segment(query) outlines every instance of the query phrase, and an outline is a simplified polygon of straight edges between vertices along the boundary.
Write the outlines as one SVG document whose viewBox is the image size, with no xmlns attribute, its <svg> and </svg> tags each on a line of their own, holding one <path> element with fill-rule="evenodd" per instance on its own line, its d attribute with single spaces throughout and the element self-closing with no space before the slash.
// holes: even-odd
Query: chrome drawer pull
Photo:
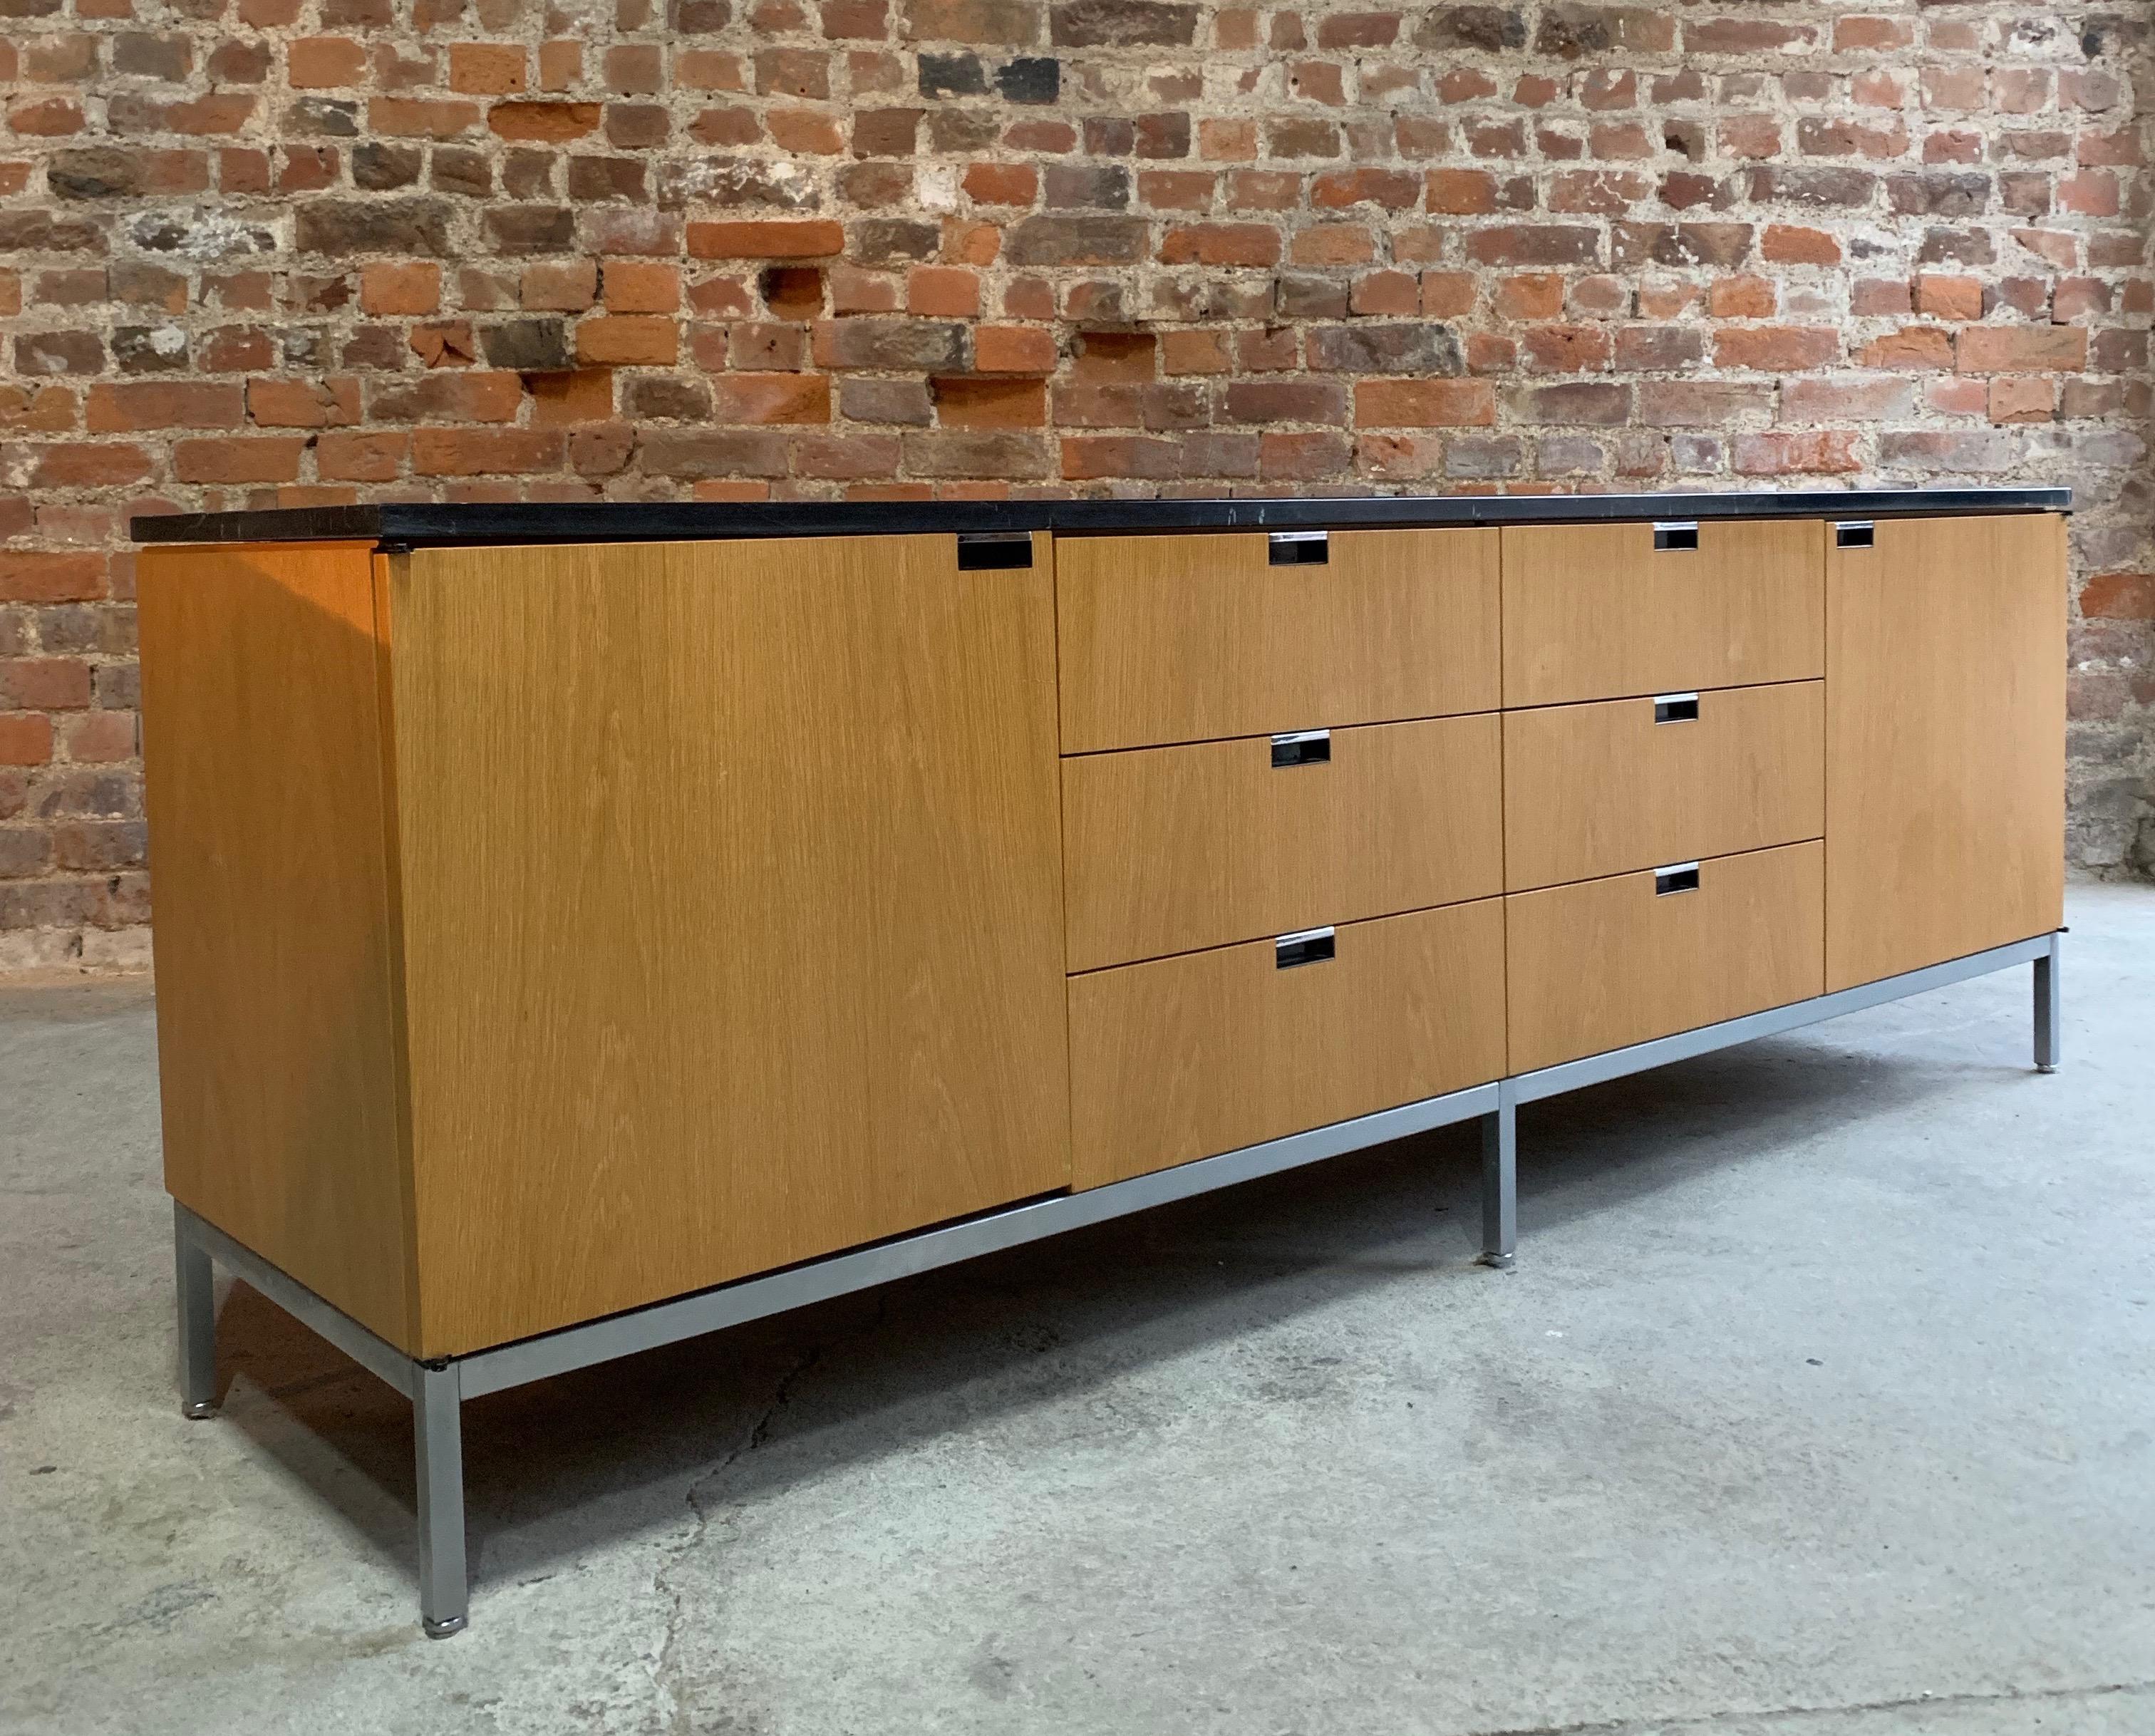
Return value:
<svg viewBox="0 0 2155 1736">
<path fill-rule="evenodd" d="M 1330 926 L 1281 935 L 1275 940 L 1275 968 L 1282 970 L 1330 960 L 1335 956 L 1335 929 Z"/>
<path fill-rule="evenodd" d="M 1653 525 L 1654 545 L 1656 551 L 1697 551 L 1699 546 L 1699 530 L 1697 521 L 1657 522 Z"/>
<path fill-rule="evenodd" d="M 1030 532 L 960 534 L 957 539 L 958 566 L 960 571 L 1029 568 L 1033 565 L 1032 539 Z"/>
<path fill-rule="evenodd" d="M 1657 725 L 1698 720 L 1699 715 L 1699 697 L 1696 692 L 1660 695 L 1654 698 L 1654 721 Z"/>
<path fill-rule="evenodd" d="M 1841 521 L 1835 525 L 1836 546 L 1843 548 L 1869 548 L 1875 546 L 1875 526 L 1873 521 Z"/>
<path fill-rule="evenodd" d="M 1274 566 L 1328 564 L 1328 532 L 1322 530 L 1270 532 L 1268 540 L 1269 563 Z"/>
<path fill-rule="evenodd" d="M 1699 889 L 1700 883 L 1699 864 L 1696 862 L 1671 865 L 1655 869 L 1655 891 L 1657 897 Z"/>
<path fill-rule="evenodd" d="M 1272 766 L 1277 769 L 1328 763 L 1331 757 L 1331 731 L 1328 729 L 1277 734 L 1272 736 Z"/>
</svg>

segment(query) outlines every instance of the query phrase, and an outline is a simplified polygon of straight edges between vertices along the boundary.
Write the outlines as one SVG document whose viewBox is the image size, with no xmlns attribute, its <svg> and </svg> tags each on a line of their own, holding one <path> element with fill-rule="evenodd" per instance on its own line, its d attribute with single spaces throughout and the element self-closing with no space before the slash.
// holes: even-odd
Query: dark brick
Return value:
<svg viewBox="0 0 2155 1736">
<path fill-rule="evenodd" d="M 997 69 L 995 77 L 998 92 L 1006 100 L 1017 104 L 1033 105 L 1051 104 L 1057 100 L 1060 90 L 1060 62 L 1052 58 L 1030 57 L 1012 59 Z"/>
<path fill-rule="evenodd" d="M 924 52 L 918 58 L 918 79 L 919 93 L 924 98 L 982 95 L 988 90 L 985 72 L 978 56 L 970 53 L 938 54 Z"/>
<path fill-rule="evenodd" d="M 1124 209 L 1130 202 L 1131 182 L 1129 170 L 1119 164 L 1079 164 L 1048 165 L 1043 177 L 1043 203 L 1051 209 Z"/>
<path fill-rule="evenodd" d="M 1674 46 L 1674 21 L 1668 13 L 1652 8 L 1604 7 L 1558 3 L 1544 8 L 1535 38 L 1535 52 L 1569 60 L 1615 51 L 1632 54 L 1668 53 Z"/>
<path fill-rule="evenodd" d="M 57 197 L 84 201 L 138 197 L 143 190 L 145 166 L 141 151 L 113 146 L 90 146 L 57 151 L 47 162 L 48 187 Z"/>
<path fill-rule="evenodd" d="M 969 363 L 966 329 L 957 323 L 895 318 L 852 317 L 822 322 L 816 330 L 814 346 L 817 365 L 829 368 L 923 371 L 963 371 Z"/>
<path fill-rule="evenodd" d="M 1194 5 L 1168 3 L 1168 0 L 1063 0 L 1052 8 L 1052 39 L 1057 46 L 1190 46 L 1194 41 L 1200 8 Z"/>
<path fill-rule="evenodd" d="M 74 330 L 20 335 L 14 339 L 13 351 L 15 370 L 23 376 L 34 377 L 64 375 L 93 375 L 102 371 L 106 356 L 103 341 L 95 331 Z"/>
<path fill-rule="evenodd" d="M 351 147 L 351 175 L 354 186 L 367 191 L 392 191 L 417 184 L 422 169 L 424 153 L 421 146 L 398 142 L 366 141 Z"/>
<path fill-rule="evenodd" d="M 932 398 L 928 384 L 921 380 L 852 379 L 842 381 L 839 390 L 840 412 L 849 419 L 870 422 L 926 427 L 932 419 Z"/>
<path fill-rule="evenodd" d="M 1450 328 L 1431 322 L 1315 326 L 1308 330 L 1306 343 L 1309 366 L 1315 370 L 1360 373 L 1458 375 L 1465 370 L 1460 344 Z"/>
<path fill-rule="evenodd" d="M 1522 49 L 1527 41 L 1526 16 L 1518 9 L 1491 6 L 1442 6 L 1425 15 L 1416 28 L 1412 39 L 1418 48 L 1438 52 L 1468 50 L 1491 54 Z"/>
<path fill-rule="evenodd" d="M 941 246 L 941 230 L 938 224 L 919 219 L 891 218 L 857 221 L 850 225 L 848 256 L 859 264 L 876 265 L 909 262 L 923 262 L 934 259 Z"/>
<path fill-rule="evenodd" d="M 1904 215 L 1954 218 L 1981 214 L 1989 209 L 1992 188 L 1990 177 L 1979 173 L 1930 173 L 1892 175 L 1885 180 L 1888 203 L 1894 212 Z"/>
<path fill-rule="evenodd" d="M 439 258 L 449 255 L 449 206 L 434 199 L 406 199 L 392 201 L 316 201 L 299 205 L 295 219 L 295 244 L 298 251 L 345 257 L 375 253 Z"/>
<path fill-rule="evenodd" d="M 480 341 L 487 363 L 493 367 L 525 372 L 562 372 L 575 366 L 575 348 L 566 322 L 560 317 L 530 317 L 485 327 L 480 331 Z"/>
<path fill-rule="evenodd" d="M 192 357 L 185 333 L 175 325 L 122 325 L 113 328 L 110 347 L 115 365 L 125 374 L 184 371 L 191 366 Z"/>
<path fill-rule="evenodd" d="M 437 146 L 433 152 L 430 163 L 430 183 L 436 190 L 460 197 L 477 198 L 489 197 L 493 192 L 493 165 L 483 151 L 464 147 Z M 587 159 L 573 159 L 573 167 Z"/>
<path fill-rule="evenodd" d="M 297 98 L 284 111 L 283 124 L 284 131 L 297 136 L 351 138 L 359 136 L 358 105 L 353 100 L 320 96 Z"/>
<path fill-rule="evenodd" d="M 1146 257 L 1149 225 L 1140 218 L 1102 214 L 1075 216 L 1039 216 L 1021 220 L 1006 233 L 1004 253 L 1010 264 L 1023 266 L 1136 264 Z"/>
<path fill-rule="evenodd" d="M 630 378 L 624 395 L 626 412 L 641 419 L 694 422 L 709 419 L 713 405 L 708 387 L 697 382 L 664 376 L 638 373 Z"/>
<path fill-rule="evenodd" d="M 1791 204 L 1818 209 L 1857 209 L 1871 205 L 1877 189 L 1876 176 L 1855 168 L 1763 166 L 1749 171 L 1749 197 L 1757 202 Z"/>
</svg>

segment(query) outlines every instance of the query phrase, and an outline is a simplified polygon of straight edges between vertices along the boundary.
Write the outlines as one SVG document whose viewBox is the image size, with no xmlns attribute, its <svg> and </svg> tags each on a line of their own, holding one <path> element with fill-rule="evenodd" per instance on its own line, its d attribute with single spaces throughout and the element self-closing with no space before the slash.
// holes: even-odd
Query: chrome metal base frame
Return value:
<svg viewBox="0 0 2155 1736">
<path fill-rule="evenodd" d="M 448 1637 L 468 1626 L 468 1582 L 461 1428 L 463 1401 L 746 1322 L 1438 1127 L 1479 1118 L 1483 1138 L 1482 1262 L 1502 1268 L 1513 1265 L 1517 1239 L 1517 1106 L 1529 1102 L 2034 960 L 2035 1065 L 2052 1072 L 2060 1058 L 2059 935 L 2053 933 L 1859 987 L 1434 1098 L 1080 1193 L 1052 1196 L 620 1314 L 463 1356 L 423 1363 L 411 1358 L 175 1201 L 179 1389 L 187 1416 L 209 1416 L 217 1404 L 212 1262 L 222 1264 L 412 1401 L 422 1626 L 429 1637 Z"/>
</svg>

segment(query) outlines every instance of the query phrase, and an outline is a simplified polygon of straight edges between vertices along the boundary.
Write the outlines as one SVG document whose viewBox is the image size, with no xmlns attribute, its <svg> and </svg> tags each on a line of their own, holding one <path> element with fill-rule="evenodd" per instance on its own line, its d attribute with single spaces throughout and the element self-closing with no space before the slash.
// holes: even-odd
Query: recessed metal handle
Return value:
<svg viewBox="0 0 2155 1736">
<path fill-rule="evenodd" d="M 1323 530 L 1271 532 L 1268 540 L 1269 562 L 1272 565 L 1311 565 L 1328 563 L 1328 532 Z"/>
<path fill-rule="evenodd" d="M 1283 935 L 1275 940 L 1275 968 L 1282 970 L 1330 960 L 1335 956 L 1335 929 L 1329 926 Z"/>
<path fill-rule="evenodd" d="M 1029 532 L 1008 533 L 969 533 L 958 535 L 958 566 L 962 571 L 1029 568 L 1033 565 L 1032 539 Z"/>
<path fill-rule="evenodd" d="M 1656 522 L 1653 526 L 1654 545 L 1656 551 L 1696 551 L 1699 546 L 1699 527 L 1696 521 Z"/>
<path fill-rule="evenodd" d="M 1871 521 L 1840 521 L 1835 525 L 1836 546 L 1843 548 L 1869 548 L 1875 545 L 1875 524 Z"/>
<path fill-rule="evenodd" d="M 1328 729 L 1273 735 L 1272 738 L 1272 764 L 1274 768 L 1287 768 L 1328 763 L 1331 757 L 1331 731 Z"/>
<path fill-rule="evenodd" d="M 1696 862 L 1671 865 L 1654 869 L 1656 896 L 1663 896 L 1698 889 L 1700 883 L 1699 864 Z"/>
<path fill-rule="evenodd" d="M 1699 695 L 1694 692 L 1655 696 L 1654 702 L 1654 721 L 1657 725 L 1698 720 L 1699 714 Z"/>
</svg>

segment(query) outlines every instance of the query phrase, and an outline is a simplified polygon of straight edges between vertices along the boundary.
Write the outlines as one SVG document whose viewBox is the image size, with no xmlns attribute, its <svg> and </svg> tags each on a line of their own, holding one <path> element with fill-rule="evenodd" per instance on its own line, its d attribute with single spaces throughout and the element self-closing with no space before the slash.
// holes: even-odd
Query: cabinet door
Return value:
<svg viewBox="0 0 2155 1736">
<path fill-rule="evenodd" d="M 1867 546 L 1849 546 L 1829 527 L 1826 804 L 1827 988 L 1834 991 L 2045 932 L 2062 923 L 2064 786 L 2065 562 L 2062 517 L 2046 515 L 1880 521 Z"/>
<path fill-rule="evenodd" d="M 421 1314 L 428 1355 L 469 1350 L 893 1235 L 1069 1184 L 1052 576 L 1045 536 L 1029 569 L 960 571 L 952 535 L 418 551 L 394 581 L 390 629 Z"/>
</svg>

